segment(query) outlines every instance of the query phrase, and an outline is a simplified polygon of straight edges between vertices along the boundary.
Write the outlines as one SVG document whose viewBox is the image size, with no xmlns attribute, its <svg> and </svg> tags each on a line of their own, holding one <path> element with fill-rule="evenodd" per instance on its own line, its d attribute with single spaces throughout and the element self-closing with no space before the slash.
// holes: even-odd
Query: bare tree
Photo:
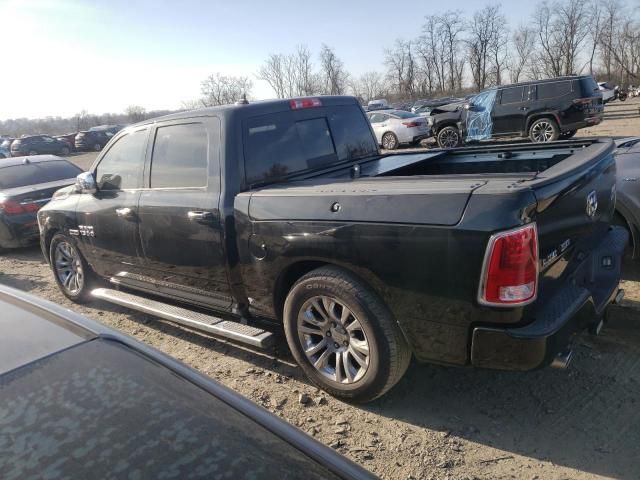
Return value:
<svg viewBox="0 0 640 480">
<path fill-rule="evenodd" d="M 215 73 L 206 78 L 201 84 L 202 102 L 203 106 L 212 106 L 230 104 L 240 99 L 242 96 L 251 92 L 253 85 L 252 81 L 248 77 L 240 76 L 227 76 L 219 73 Z"/>
<path fill-rule="evenodd" d="M 286 63 L 287 61 L 284 55 L 280 54 L 270 54 L 265 63 L 258 71 L 257 78 L 266 81 L 274 91 L 278 98 L 284 98 L 287 96 L 286 77 Z"/>
<path fill-rule="evenodd" d="M 600 42 L 600 38 L 602 34 L 603 26 L 603 8 L 601 2 L 597 0 L 591 2 L 588 15 L 588 36 L 590 44 L 589 53 L 589 72 L 592 76 L 594 73 L 594 61 L 597 49 Z"/>
<path fill-rule="evenodd" d="M 87 109 L 83 109 L 78 113 L 74 116 L 75 126 L 75 130 L 79 132 L 85 128 L 86 119 L 88 115 Z"/>
<path fill-rule="evenodd" d="M 440 18 L 438 15 L 427 15 L 422 28 L 422 35 L 418 38 L 417 50 L 420 61 L 420 68 L 424 71 L 428 72 L 432 81 L 432 88 L 429 90 L 444 92 L 447 88 L 447 72 L 445 50 L 445 40 L 442 34 Z"/>
<path fill-rule="evenodd" d="M 130 105 L 125 109 L 125 113 L 127 116 L 130 122 L 135 123 L 139 122 L 145 119 L 146 114 L 146 110 L 144 107 L 137 105 Z"/>
<path fill-rule="evenodd" d="M 309 49 L 305 46 L 299 45 L 294 53 L 291 57 L 291 61 L 290 65 L 294 72 L 292 72 L 295 84 L 295 95 L 300 96 L 314 95 L 320 92 L 320 82 L 317 74 L 313 70 L 312 55 Z"/>
<path fill-rule="evenodd" d="M 448 86 L 451 92 L 460 90 L 462 87 L 461 83 L 465 60 L 459 58 L 461 38 L 464 31 L 465 24 L 460 10 L 455 11 L 448 11 L 439 17 L 439 33 L 443 35 L 444 55 L 449 73 Z"/>
<path fill-rule="evenodd" d="M 351 82 L 350 87 L 353 95 L 361 99 L 362 101 L 367 102 L 374 99 L 387 97 L 388 91 L 383 77 L 379 72 L 371 71 L 363 74 L 357 79 Z"/>
<path fill-rule="evenodd" d="M 500 5 L 487 5 L 482 9 L 475 12 L 468 25 L 467 37 L 464 42 L 467 44 L 468 60 L 470 66 L 475 87 L 479 90 L 483 89 L 490 83 L 501 85 L 506 61 L 506 46 L 508 42 L 508 32 L 506 28 L 506 19 L 502 13 Z"/>
<path fill-rule="evenodd" d="M 509 65 L 510 81 L 514 83 L 521 81 L 523 74 L 525 74 L 530 63 L 531 57 L 535 47 L 534 40 L 536 35 L 534 30 L 526 25 L 520 25 L 513 33 L 511 41 L 512 46 L 511 50 L 511 54 L 509 58 Z"/>
<path fill-rule="evenodd" d="M 395 91 L 402 97 L 411 98 L 413 95 L 415 87 L 416 66 L 412 43 L 401 39 L 397 39 L 393 48 L 385 50 L 385 64 L 387 68 L 388 76 L 390 82 Z"/>
<path fill-rule="evenodd" d="M 343 63 L 337 56 L 332 48 L 323 43 L 320 55 L 321 73 L 323 88 L 323 93 L 334 95 L 341 95 L 345 93 L 348 81 L 348 76 Z"/>
</svg>

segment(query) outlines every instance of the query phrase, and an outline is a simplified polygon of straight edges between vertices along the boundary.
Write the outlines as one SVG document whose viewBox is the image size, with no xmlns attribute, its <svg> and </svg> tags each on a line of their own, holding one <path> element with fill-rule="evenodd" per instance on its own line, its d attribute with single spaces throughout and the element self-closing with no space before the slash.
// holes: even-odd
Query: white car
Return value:
<svg viewBox="0 0 640 480">
<path fill-rule="evenodd" d="M 384 149 L 391 150 L 395 149 L 401 144 L 414 144 L 429 136 L 430 129 L 425 118 L 419 115 L 401 110 L 385 110 L 381 111 L 368 112 L 368 116 L 378 142 Z"/>
<path fill-rule="evenodd" d="M 598 82 L 598 86 L 603 98 L 603 103 L 607 103 L 615 98 L 615 92 L 614 87 L 606 82 Z"/>
<path fill-rule="evenodd" d="M 368 102 L 367 109 L 369 110 L 373 110 L 387 108 L 389 107 L 388 103 L 386 99 L 379 99 L 375 100 L 372 100 Z"/>
</svg>

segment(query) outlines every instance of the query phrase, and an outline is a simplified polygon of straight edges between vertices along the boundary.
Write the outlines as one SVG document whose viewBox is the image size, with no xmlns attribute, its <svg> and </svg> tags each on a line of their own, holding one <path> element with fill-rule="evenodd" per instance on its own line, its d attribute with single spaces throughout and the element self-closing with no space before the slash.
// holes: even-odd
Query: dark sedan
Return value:
<svg viewBox="0 0 640 480">
<path fill-rule="evenodd" d="M 45 154 L 62 155 L 68 155 L 70 152 L 70 148 L 66 141 L 61 140 L 45 135 L 32 135 L 19 138 L 14 140 L 11 145 L 11 155 L 15 157 L 27 155 L 32 156 Z"/>
<path fill-rule="evenodd" d="M 624 226 L 629 230 L 631 239 L 630 244 L 634 258 L 640 258 L 640 137 L 629 137 L 616 140 L 616 151 L 615 151 L 617 174 L 616 191 L 617 195 L 616 204 L 616 213 L 614 219 L 615 223 Z"/>
<path fill-rule="evenodd" d="M 51 303 L 0 285 L 0 308 L 3 313 L 0 337 L 0 441 L 0 477 L 4 480 L 35 478 L 104 479 L 108 478 L 153 479 L 161 478 L 298 479 L 360 479 L 375 478 L 371 474 L 245 398 L 192 369 L 134 340 Z"/>
<path fill-rule="evenodd" d="M 51 155 L 32 157 L 14 157 L 0 162 L 0 250 L 25 246 L 38 241 L 39 233 L 36 216 L 37 211 L 50 200 L 54 192 L 59 189 L 75 183 L 75 178 L 82 170 L 62 158 Z"/>
</svg>

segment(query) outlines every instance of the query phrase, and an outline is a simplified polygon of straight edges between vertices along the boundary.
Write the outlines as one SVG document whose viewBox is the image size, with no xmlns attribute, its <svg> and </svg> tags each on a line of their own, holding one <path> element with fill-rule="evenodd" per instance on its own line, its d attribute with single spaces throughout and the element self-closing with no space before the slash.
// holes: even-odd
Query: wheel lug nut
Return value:
<svg viewBox="0 0 640 480">
<path fill-rule="evenodd" d="M 343 344 L 343 346 L 346 346 L 344 347 L 348 346 L 348 342 L 346 341 L 344 341 Z"/>
<path fill-rule="evenodd" d="M 339 348 L 339 344 L 338 343 L 334 343 L 334 347 L 337 348 Z"/>
<path fill-rule="evenodd" d="M 326 332 L 326 336 L 331 337 L 331 333 L 332 332 L 328 331 Z"/>
</svg>

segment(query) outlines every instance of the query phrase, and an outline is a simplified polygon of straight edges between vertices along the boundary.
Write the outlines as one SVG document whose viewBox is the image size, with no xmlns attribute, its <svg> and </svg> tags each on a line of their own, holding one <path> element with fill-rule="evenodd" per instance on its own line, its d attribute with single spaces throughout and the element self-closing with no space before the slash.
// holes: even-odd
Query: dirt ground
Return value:
<svg viewBox="0 0 640 480">
<path fill-rule="evenodd" d="M 599 478 L 640 479 L 640 308 L 640 262 L 626 263 L 624 287 L 630 294 L 625 307 L 616 309 L 600 337 L 584 335 L 577 341 L 575 358 L 569 369 L 562 371 L 549 369 L 526 373 L 500 372 L 413 364 L 401 382 L 386 396 L 366 406 L 353 406 L 333 399 L 309 384 L 295 365 L 282 337 L 271 351 L 256 351 L 176 326 L 161 320 L 99 301 L 83 306 L 70 303 L 57 289 L 37 247 L 9 252 L 0 258 L 0 282 L 49 299 L 127 333 L 188 364 L 246 396 L 385 479 L 518 479 L 583 480 Z M 608 105 L 606 114 L 614 116 L 589 134 L 640 135 L 640 116 L 617 118 L 632 105 L 639 106 L 640 102 Z M 87 169 L 96 154 L 78 154 L 70 159 Z M 308 394 L 310 401 L 304 404 L 299 401 L 301 394 Z"/>
</svg>

